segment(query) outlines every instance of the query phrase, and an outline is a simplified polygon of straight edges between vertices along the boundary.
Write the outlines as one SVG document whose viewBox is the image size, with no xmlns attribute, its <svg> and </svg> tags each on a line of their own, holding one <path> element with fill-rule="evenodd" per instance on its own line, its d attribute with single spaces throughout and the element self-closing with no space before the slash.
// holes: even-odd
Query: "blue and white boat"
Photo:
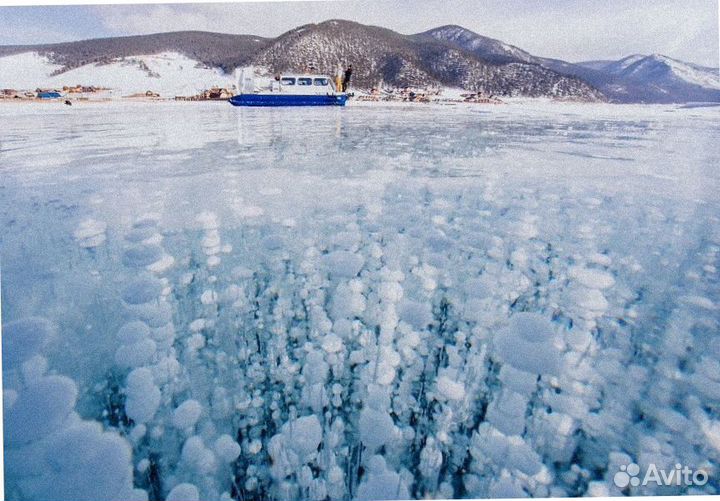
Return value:
<svg viewBox="0 0 720 501">
<path fill-rule="evenodd" d="M 270 80 L 268 86 L 257 86 L 253 71 L 247 72 L 244 69 L 238 81 L 239 93 L 229 99 L 230 103 L 236 106 L 275 107 L 276 106 L 344 106 L 348 98 L 347 94 L 336 89 L 335 84 L 331 78 L 325 75 L 309 74 L 285 74 Z"/>
</svg>

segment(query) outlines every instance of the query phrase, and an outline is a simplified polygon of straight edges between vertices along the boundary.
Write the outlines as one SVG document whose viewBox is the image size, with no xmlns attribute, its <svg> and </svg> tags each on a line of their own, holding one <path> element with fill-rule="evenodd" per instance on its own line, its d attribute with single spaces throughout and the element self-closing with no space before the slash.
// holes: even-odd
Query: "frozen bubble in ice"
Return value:
<svg viewBox="0 0 720 501">
<path fill-rule="evenodd" d="M 141 321 L 132 321 L 126 323 L 118 330 L 117 337 L 124 344 L 130 344 L 138 342 L 149 337 L 150 333 L 150 329 L 146 323 Z"/>
<path fill-rule="evenodd" d="M 415 328 L 421 330 L 426 328 L 433 320 L 432 309 L 430 303 L 410 301 L 411 300 L 404 300 L 399 307 L 399 315 L 401 320 L 403 320 Z"/>
<path fill-rule="evenodd" d="M 611 287 L 615 284 L 615 281 L 611 274 L 605 271 L 591 268 L 585 268 L 577 266 L 574 266 L 569 269 L 569 276 L 585 287 L 592 289 L 605 289 Z"/>
<path fill-rule="evenodd" d="M 395 500 L 410 499 L 410 493 L 406 483 L 399 474 L 387 468 L 387 464 L 382 456 L 377 455 L 370 458 L 368 462 L 368 474 L 359 485 L 356 500 L 361 501 L 388 500 Z"/>
<path fill-rule="evenodd" d="M 137 423 L 145 423 L 151 420 L 154 416 L 159 406 L 161 397 L 160 391 L 154 383 L 152 372 L 147 368 L 144 367 L 135 369 L 127 376 L 125 393 L 127 397 L 125 404 L 126 415 Z"/>
<path fill-rule="evenodd" d="M 33 483 L 22 481 L 25 486 L 32 486 L 32 499 L 76 500 L 99 500 L 120 499 L 135 500 L 146 499 L 144 491 L 132 487 L 132 476 L 131 449 L 127 441 L 114 432 L 104 432 L 98 422 L 80 421 L 54 435 L 43 445 L 43 457 L 37 459 L 38 464 L 44 464 L 43 468 L 30 473 Z"/>
<path fill-rule="evenodd" d="M 391 417 L 387 412 L 374 409 L 370 407 L 364 407 L 360 413 L 359 424 L 360 439 L 365 446 L 371 451 L 375 451 L 392 440 L 396 435 L 396 427 Z"/>
<path fill-rule="evenodd" d="M 343 344 L 342 339 L 337 335 L 333 333 L 330 333 L 323 338 L 321 344 L 323 349 L 328 353 L 334 353 L 338 352 L 342 350 Z"/>
<path fill-rule="evenodd" d="M 56 335 L 56 330 L 52 323 L 45 319 L 40 317 L 27 317 L 27 318 L 16 320 L 3 324 L 2 329 L 2 346 L 3 362 L 6 368 L 10 368 L 18 366 L 21 362 L 41 352 L 44 348 Z"/>
<path fill-rule="evenodd" d="M 6 409 L 4 426 L 5 432 L 6 446 L 13 447 L 37 440 L 60 428 L 62 424 L 74 408 L 78 393 L 77 388 L 73 380 L 64 376 L 47 376 L 29 384 L 26 388 L 19 392 L 16 400 L 10 409 Z"/>
<path fill-rule="evenodd" d="M 359 315 L 365 310 L 366 306 L 365 298 L 362 293 L 354 291 L 351 285 L 339 283 L 331 299 L 330 314 L 334 320 L 339 320 L 345 318 L 352 318 Z"/>
<path fill-rule="evenodd" d="M 463 382 L 453 380 L 447 375 L 441 375 L 437 381 L 437 388 L 439 393 L 445 398 L 449 400 L 462 400 L 465 395 L 465 390 Z"/>
<path fill-rule="evenodd" d="M 88 248 L 96 247 L 104 243 L 106 239 L 106 233 L 107 225 L 105 222 L 92 219 L 86 219 L 80 223 L 74 232 L 73 235 L 81 247 Z"/>
<path fill-rule="evenodd" d="M 115 357 L 115 362 L 122 367 L 138 367 L 146 364 L 150 362 L 157 349 L 156 343 L 150 339 L 144 339 L 134 343 L 122 345 L 116 350 Z"/>
<path fill-rule="evenodd" d="M 209 230 L 217 229 L 219 226 L 217 215 L 215 213 L 206 211 L 201 213 L 196 217 L 196 220 L 200 225 L 202 229 Z"/>
<path fill-rule="evenodd" d="M 217 302 L 217 293 L 213 290 L 208 289 L 204 291 L 201 295 L 200 300 L 202 304 L 207 305 L 213 304 Z"/>
<path fill-rule="evenodd" d="M 201 437 L 196 435 L 187 439 L 182 447 L 181 456 L 182 461 L 191 466 L 199 473 L 203 474 L 207 474 L 215 470 L 217 465 L 215 455 L 210 449 L 206 447 Z"/>
<path fill-rule="evenodd" d="M 202 412 L 202 407 L 200 403 L 193 399 L 189 399 L 178 406 L 174 411 L 172 421 L 174 426 L 179 429 L 185 429 L 194 426 L 198 420 Z"/>
<path fill-rule="evenodd" d="M 241 446 L 229 435 L 223 434 L 214 442 L 214 450 L 218 457 L 223 461 L 227 463 L 233 462 L 241 454 Z"/>
<path fill-rule="evenodd" d="M 680 301 L 685 303 L 689 305 L 695 306 L 699 308 L 712 311 L 716 309 L 716 306 L 713 301 L 709 298 L 704 296 L 694 295 L 685 295 L 680 298 Z"/>
<path fill-rule="evenodd" d="M 578 306 L 593 314 L 597 313 L 601 313 L 607 310 L 609 304 L 602 292 L 597 289 L 591 289 L 580 287 L 581 288 L 576 288 L 572 295 L 575 302 Z"/>
<path fill-rule="evenodd" d="M 389 281 L 387 282 L 382 282 L 378 288 L 378 294 L 380 298 L 384 301 L 391 303 L 395 303 L 399 302 L 402 298 L 404 293 L 402 285 L 396 282 Z"/>
<path fill-rule="evenodd" d="M 188 483 L 182 483 L 175 486 L 169 493 L 166 498 L 166 501 L 199 501 L 200 496 L 197 488 L 195 485 Z"/>
<path fill-rule="evenodd" d="M 160 302 L 142 310 L 137 312 L 140 318 L 141 318 L 152 328 L 159 328 L 165 326 L 171 322 L 172 318 L 172 308 L 169 302 L 161 301 Z"/>
<path fill-rule="evenodd" d="M 497 334 L 494 340 L 495 349 L 502 361 L 520 370 L 536 374 L 558 375 L 560 370 L 560 359 L 559 352 L 555 345 L 555 334 L 552 323 L 544 317 L 536 313 L 523 312 L 512 315 L 508 326 Z"/>
<path fill-rule="evenodd" d="M 175 258 L 167 254 L 163 254 L 161 258 L 146 267 L 147 270 L 153 273 L 160 274 L 165 272 L 174 266 L 175 262 Z"/>
<path fill-rule="evenodd" d="M 297 452 L 300 457 L 304 457 L 316 451 L 322 439 L 322 428 L 316 415 L 311 415 L 299 418 L 283 426 L 283 432 L 288 433 L 290 438 L 290 446 Z"/>
<path fill-rule="evenodd" d="M 148 266 L 160 260 L 163 256 L 163 249 L 157 245 L 136 245 L 125 250 L 122 261 L 124 265 L 131 267 L 135 267 L 139 268 Z"/>
<path fill-rule="evenodd" d="M 154 300 L 157 300 L 163 290 L 163 286 L 161 281 L 148 277 L 144 277 L 133 280 L 125 287 L 122 293 L 122 300 L 129 305 L 138 305 L 148 303 Z"/>
<path fill-rule="evenodd" d="M 336 277 L 348 278 L 352 278 L 358 275 L 364 263 L 364 260 L 362 256 L 348 251 L 342 251 L 338 250 L 325 255 L 323 257 L 324 262 L 327 267 L 330 274 Z"/>
<path fill-rule="evenodd" d="M 323 356 L 322 352 L 315 350 L 309 352 L 303 366 L 302 373 L 305 378 L 305 381 L 309 384 L 324 384 L 328 375 L 329 367 Z"/>
</svg>

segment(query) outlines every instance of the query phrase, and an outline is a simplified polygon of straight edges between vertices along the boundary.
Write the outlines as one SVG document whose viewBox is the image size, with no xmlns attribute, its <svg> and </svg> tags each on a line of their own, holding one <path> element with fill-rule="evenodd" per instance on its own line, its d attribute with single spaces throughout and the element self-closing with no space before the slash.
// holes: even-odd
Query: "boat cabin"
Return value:
<svg viewBox="0 0 720 501">
<path fill-rule="evenodd" d="M 323 95 L 332 94 L 336 92 L 334 84 L 331 78 L 325 75 L 315 75 L 299 74 L 297 75 L 281 75 L 272 81 L 270 90 L 273 92 L 280 92 L 285 94 L 302 95 Z"/>
</svg>

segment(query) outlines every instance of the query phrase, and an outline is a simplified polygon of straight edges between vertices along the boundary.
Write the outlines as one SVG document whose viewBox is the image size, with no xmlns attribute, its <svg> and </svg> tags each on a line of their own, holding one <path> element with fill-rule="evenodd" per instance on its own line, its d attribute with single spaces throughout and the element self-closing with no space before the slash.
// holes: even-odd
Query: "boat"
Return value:
<svg viewBox="0 0 720 501">
<path fill-rule="evenodd" d="M 243 71 L 238 81 L 239 94 L 230 97 L 229 102 L 235 106 L 271 107 L 282 106 L 344 106 L 348 98 L 347 93 L 338 91 L 332 79 L 326 75 L 310 74 L 286 74 L 280 75 L 269 81 L 269 85 L 261 86 L 257 85 L 253 71 Z"/>
</svg>

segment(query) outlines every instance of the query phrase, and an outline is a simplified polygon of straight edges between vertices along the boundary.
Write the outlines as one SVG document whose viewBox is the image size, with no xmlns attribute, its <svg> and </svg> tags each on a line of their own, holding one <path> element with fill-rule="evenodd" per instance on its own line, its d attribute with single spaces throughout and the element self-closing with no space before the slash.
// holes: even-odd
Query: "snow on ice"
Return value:
<svg viewBox="0 0 720 501">
<path fill-rule="evenodd" d="M 251 499 L 348 500 L 718 493 L 716 478 L 701 487 L 615 486 L 613 476 L 628 463 L 720 469 L 720 281 L 720 189 L 717 109 L 563 104 L 530 102 L 494 107 L 411 107 L 401 110 L 358 106 L 340 110 L 244 110 L 193 103 L 103 104 L 69 109 L 32 105 L 2 107 L 0 167 L 6 498 L 14 500 L 246 500 Z"/>
</svg>

